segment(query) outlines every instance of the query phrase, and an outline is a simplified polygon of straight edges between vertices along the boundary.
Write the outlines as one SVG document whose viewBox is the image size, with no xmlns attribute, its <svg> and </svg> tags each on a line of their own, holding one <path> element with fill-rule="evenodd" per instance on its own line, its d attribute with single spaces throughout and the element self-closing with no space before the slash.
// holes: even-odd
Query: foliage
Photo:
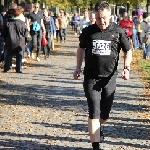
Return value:
<svg viewBox="0 0 150 150">
<path fill-rule="evenodd" d="M 62 8 L 65 8 L 66 6 L 75 7 L 73 6 L 82 8 L 86 7 L 90 7 L 88 6 L 93 5 L 97 2 L 99 1 L 97 0 L 26 0 L 32 2 L 46 3 L 48 5 L 52 4 L 56 6 L 56 5 Z M 131 6 L 129 7 L 135 6 L 141 3 L 144 4 L 148 3 L 147 2 L 147 0 L 109 0 L 107 1 L 111 4 L 127 4 L 127 3 Z"/>
</svg>

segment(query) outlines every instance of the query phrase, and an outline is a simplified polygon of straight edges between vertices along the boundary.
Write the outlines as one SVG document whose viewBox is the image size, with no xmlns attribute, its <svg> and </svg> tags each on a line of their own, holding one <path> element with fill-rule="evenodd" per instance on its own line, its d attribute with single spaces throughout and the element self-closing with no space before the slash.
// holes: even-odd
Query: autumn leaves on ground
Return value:
<svg viewBox="0 0 150 150">
<path fill-rule="evenodd" d="M 131 68 L 132 66 L 132 70 L 136 71 L 139 75 L 140 79 L 141 79 L 145 86 L 144 91 L 144 93 L 141 93 L 140 97 L 142 97 L 142 99 L 147 101 L 146 105 L 142 108 L 145 110 L 144 113 L 139 113 L 139 117 L 141 118 L 145 118 L 150 119 L 150 103 L 149 105 L 150 101 L 150 58 L 145 60 L 146 59 L 142 59 L 142 55 L 143 51 L 141 50 L 137 50 L 133 51 L 133 56 L 132 63 Z"/>
<path fill-rule="evenodd" d="M 144 100 L 144 102 L 145 100 L 147 105 L 146 105 L 143 107 L 144 111 L 144 113 L 139 113 L 139 118 L 145 118 L 150 119 L 150 103 L 149 105 L 150 101 L 150 59 L 145 59 L 147 60 L 142 59 L 142 50 L 137 50 L 133 51 L 133 57 L 132 61 L 131 68 L 134 72 L 135 70 L 138 75 L 139 73 L 139 80 L 143 80 L 141 81 L 143 82 L 145 86 L 144 91 L 144 93 L 141 93 L 140 98 Z M 33 69 L 32 64 L 32 63 L 34 60 L 26 58 L 27 59 L 27 63 L 24 64 L 24 69 Z M 52 50 L 51 53 L 53 56 L 53 52 L 54 53 L 62 47 L 55 41 L 55 50 Z M 1 67 L 1 72 L 3 69 L 3 64 Z M 15 70 L 10 70 L 10 72 L 12 72 Z M 42 53 L 41 56 L 42 57 L 44 57 Z M 1 77 L 0 80 L 2 80 Z"/>
</svg>

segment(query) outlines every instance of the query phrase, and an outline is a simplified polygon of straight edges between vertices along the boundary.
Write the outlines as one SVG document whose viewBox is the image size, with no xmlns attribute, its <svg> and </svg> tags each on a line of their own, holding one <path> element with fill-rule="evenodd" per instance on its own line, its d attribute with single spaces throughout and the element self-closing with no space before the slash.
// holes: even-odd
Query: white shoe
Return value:
<svg viewBox="0 0 150 150">
<path fill-rule="evenodd" d="M 34 58 L 34 53 L 32 53 L 31 55 L 31 59 L 32 57 L 34 60 L 35 56 Z"/>
<path fill-rule="evenodd" d="M 17 66 L 14 64 L 12 64 L 12 67 L 15 68 Z"/>
<path fill-rule="evenodd" d="M 37 57 L 37 61 L 40 61 L 40 59 L 41 58 Z"/>
</svg>

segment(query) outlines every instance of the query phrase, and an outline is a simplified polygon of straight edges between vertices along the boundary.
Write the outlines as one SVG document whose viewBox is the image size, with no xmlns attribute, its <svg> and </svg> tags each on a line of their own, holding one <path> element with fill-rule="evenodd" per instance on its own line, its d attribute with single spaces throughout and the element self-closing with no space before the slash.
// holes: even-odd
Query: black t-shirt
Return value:
<svg viewBox="0 0 150 150">
<path fill-rule="evenodd" d="M 31 19 L 31 22 L 35 22 L 36 20 L 41 26 L 41 19 L 43 19 L 43 13 L 39 11 L 38 11 L 36 15 L 34 12 L 30 12 L 29 15 L 29 19 Z"/>
<path fill-rule="evenodd" d="M 79 44 L 80 48 L 85 48 L 85 66 L 84 73 L 92 76 L 101 77 L 107 77 L 115 72 L 117 69 L 119 57 L 119 53 L 121 49 L 125 52 L 129 51 L 131 48 L 129 41 L 123 29 L 118 25 L 114 23 L 110 23 L 109 27 L 105 30 L 101 30 L 96 24 L 92 25 L 89 26 L 83 29 L 81 34 L 79 38 L 80 43 Z"/>
</svg>

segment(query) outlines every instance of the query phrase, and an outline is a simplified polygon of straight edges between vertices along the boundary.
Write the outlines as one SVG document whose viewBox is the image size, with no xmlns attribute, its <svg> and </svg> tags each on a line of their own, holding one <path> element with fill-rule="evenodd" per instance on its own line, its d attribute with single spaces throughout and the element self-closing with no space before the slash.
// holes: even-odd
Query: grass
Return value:
<svg viewBox="0 0 150 150">
<path fill-rule="evenodd" d="M 140 67 L 141 67 L 143 72 L 145 73 L 145 77 L 143 77 L 143 81 L 144 80 L 147 87 L 147 89 L 150 85 L 150 60 L 141 60 L 139 61 Z"/>
<path fill-rule="evenodd" d="M 143 106 L 144 111 L 145 109 L 144 113 L 139 113 L 139 118 L 146 118 L 150 120 L 150 102 L 149 104 L 150 100 L 150 59 L 146 59 L 146 60 L 142 58 L 142 50 L 135 50 L 134 52 L 133 50 L 133 54 L 132 65 L 131 63 L 132 70 L 136 71 L 139 75 L 145 86 L 144 91 L 145 92 L 140 95 L 140 97 L 141 97 L 146 101 L 145 106 L 145 107 Z"/>
<path fill-rule="evenodd" d="M 146 89 L 147 89 L 146 94 L 148 91 L 150 97 L 150 59 L 142 59 L 142 50 L 136 50 L 134 51 L 133 52 L 133 56 L 132 65 L 131 65 L 133 70 L 134 70 L 141 76 L 141 80 L 142 79 Z"/>
</svg>

